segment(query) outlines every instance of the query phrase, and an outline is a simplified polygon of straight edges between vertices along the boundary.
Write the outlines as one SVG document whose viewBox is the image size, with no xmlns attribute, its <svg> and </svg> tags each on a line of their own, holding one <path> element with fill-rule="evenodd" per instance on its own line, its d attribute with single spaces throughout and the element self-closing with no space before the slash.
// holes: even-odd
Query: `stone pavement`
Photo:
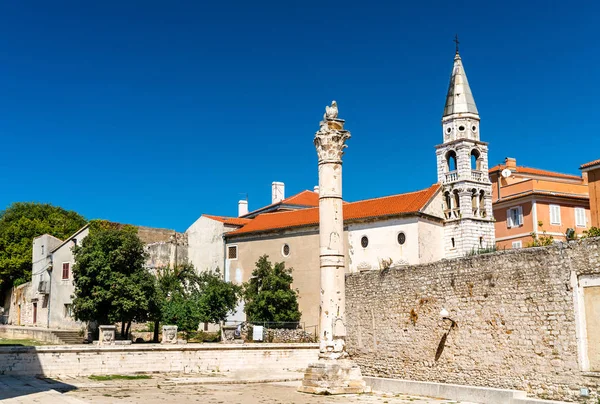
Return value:
<svg viewBox="0 0 600 404">
<path fill-rule="evenodd" d="M 368 394 L 353 396 L 316 396 L 296 392 L 302 377 L 301 373 L 289 372 L 287 373 L 266 375 L 258 373 L 244 375 L 240 374 L 207 374 L 187 375 L 180 377 L 169 375 L 152 375 L 151 379 L 97 381 L 82 377 L 80 378 L 63 377 L 52 379 L 41 379 L 23 376 L 0 376 L 0 401 L 4 404 L 28 403 L 55 404 L 97 403 L 101 404 L 124 403 L 163 404 L 167 402 L 177 402 L 177 404 L 196 403 L 216 404 L 220 403 L 235 404 L 304 404 L 366 403 L 391 404 L 409 403 L 420 404 L 438 404 L 457 403 L 453 401 L 410 396 L 385 394 Z M 285 382 L 275 380 L 295 380 Z"/>
</svg>

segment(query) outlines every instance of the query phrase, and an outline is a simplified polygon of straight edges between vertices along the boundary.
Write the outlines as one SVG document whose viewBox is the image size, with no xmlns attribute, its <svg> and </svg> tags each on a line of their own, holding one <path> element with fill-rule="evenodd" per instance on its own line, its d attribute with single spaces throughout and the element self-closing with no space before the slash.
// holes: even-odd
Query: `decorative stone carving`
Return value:
<svg viewBox="0 0 600 404">
<path fill-rule="evenodd" d="M 164 344 L 176 344 L 177 342 L 177 333 L 178 327 L 175 325 L 164 325 L 162 331 L 162 339 L 161 343 Z"/>
<path fill-rule="evenodd" d="M 337 103 L 334 100 L 331 107 L 326 107 L 326 112 L 323 119 L 320 123 L 320 129 L 315 133 L 314 143 L 317 151 L 319 163 L 326 162 L 336 162 L 341 163 L 343 154 L 343 150 L 347 147 L 345 143 L 350 137 L 350 132 L 343 129 L 345 121 L 341 119 L 337 119 L 338 113 Z"/>
<path fill-rule="evenodd" d="M 98 345 L 115 345 L 116 325 L 99 325 L 99 340 Z"/>
</svg>

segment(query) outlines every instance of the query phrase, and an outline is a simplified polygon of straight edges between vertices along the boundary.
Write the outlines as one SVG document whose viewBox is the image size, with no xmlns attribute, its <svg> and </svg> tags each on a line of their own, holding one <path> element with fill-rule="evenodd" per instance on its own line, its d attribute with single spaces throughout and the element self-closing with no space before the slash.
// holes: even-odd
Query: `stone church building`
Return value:
<svg viewBox="0 0 600 404">
<path fill-rule="evenodd" d="M 355 272 L 431 262 L 468 255 L 495 246 L 491 183 L 488 174 L 488 146 L 480 137 L 478 112 L 460 56 L 456 52 L 442 119 L 442 143 L 435 147 L 437 163 L 437 183 L 417 191 L 348 203 L 344 204 L 344 217 L 348 271 Z M 285 262 L 287 267 L 293 268 L 294 286 L 299 291 L 302 320 L 308 328 L 318 323 L 319 290 L 318 187 L 285 199 L 284 184 L 274 181 L 272 192 L 272 204 L 251 212 L 247 211 L 247 201 L 240 201 L 238 218 L 203 215 L 188 230 L 190 260 L 200 270 L 222 267 L 226 280 L 241 284 L 248 280 L 259 257 L 266 254 L 272 262 Z M 244 319 L 240 312 L 234 318 Z"/>
</svg>

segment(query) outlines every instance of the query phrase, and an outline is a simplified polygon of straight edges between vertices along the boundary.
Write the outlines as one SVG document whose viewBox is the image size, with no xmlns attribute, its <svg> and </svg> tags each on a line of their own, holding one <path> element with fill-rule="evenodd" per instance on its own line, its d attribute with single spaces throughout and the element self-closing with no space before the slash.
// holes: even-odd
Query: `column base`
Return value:
<svg viewBox="0 0 600 404">
<path fill-rule="evenodd" d="M 352 394 L 370 393 L 370 387 L 368 387 L 363 379 L 359 366 L 349 359 L 321 359 L 317 362 L 311 363 L 305 372 L 302 384 L 298 389 L 299 392 L 323 395 Z"/>
</svg>

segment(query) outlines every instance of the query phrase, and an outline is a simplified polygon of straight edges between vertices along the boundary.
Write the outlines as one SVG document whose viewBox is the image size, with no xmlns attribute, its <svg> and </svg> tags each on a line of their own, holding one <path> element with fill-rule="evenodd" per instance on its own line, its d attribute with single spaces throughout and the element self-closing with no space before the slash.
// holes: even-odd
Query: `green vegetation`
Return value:
<svg viewBox="0 0 600 404">
<path fill-rule="evenodd" d="M 149 375 L 141 374 L 139 375 L 92 375 L 87 377 L 90 379 L 96 381 L 100 381 L 121 380 L 132 380 L 149 379 L 153 378 Z"/>
<path fill-rule="evenodd" d="M 237 304 L 242 289 L 238 286 L 224 281 L 218 269 L 214 272 L 204 272 L 198 275 L 191 264 L 185 264 L 174 269 L 168 268 L 163 268 L 157 271 L 157 284 L 153 306 L 152 318 L 159 320 L 165 324 L 177 325 L 179 330 L 186 333 L 187 338 L 191 338 L 191 333 L 195 332 L 201 322 L 216 323 L 225 320 L 228 314 L 234 310 Z"/>
<path fill-rule="evenodd" d="M 137 229 L 132 226 L 120 226 L 116 228 L 103 222 L 92 222 L 88 236 L 84 238 L 80 246 L 74 246 L 75 264 L 73 270 L 75 293 L 73 301 L 73 312 L 76 319 L 83 321 L 96 321 L 100 324 L 109 324 L 121 321 L 121 335 L 127 335 L 132 321 L 146 321 L 149 308 L 149 300 L 154 292 L 154 279 L 144 266 L 146 257 L 143 244 L 137 235 Z"/>
<path fill-rule="evenodd" d="M 263 255 L 259 259 L 249 281 L 243 285 L 243 296 L 245 300 L 245 312 L 249 322 L 259 324 L 265 322 L 281 323 L 283 327 L 294 327 L 301 317 L 297 299 L 297 291 L 291 288 L 293 278 L 291 274 L 292 268 L 286 269 L 283 262 L 272 265 L 267 255 Z"/>
<path fill-rule="evenodd" d="M 32 258 L 32 240 L 40 235 L 49 234 L 62 240 L 70 236 L 86 224 L 86 220 L 76 212 L 70 211 L 48 204 L 43 204 L 30 202 L 24 203 L 19 202 L 11 205 L 0 214 L 0 292 L 4 291 L 12 286 L 17 286 L 31 280 Z"/>
<path fill-rule="evenodd" d="M 0 338 L 0 346 L 33 346 L 50 345 L 52 344 L 46 342 L 30 339 L 12 339 Z"/>
<path fill-rule="evenodd" d="M 538 226 L 542 231 L 542 235 L 537 235 L 539 234 L 535 232 L 531 232 L 530 234 L 532 238 L 532 242 L 528 243 L 525 247 L 531 247 L 548 246 L 554 244 L 554 239 L 552 235 L 547 235 L 546 231 L 543 227 L 543 222 L 538 220 Z"/>
<path fill-rule="evenodd" d="M 583 232 L 583 237 L 600 237 L 600 228 L 596 227 L 590 227 L 589 229 Z"/>
</svg>

